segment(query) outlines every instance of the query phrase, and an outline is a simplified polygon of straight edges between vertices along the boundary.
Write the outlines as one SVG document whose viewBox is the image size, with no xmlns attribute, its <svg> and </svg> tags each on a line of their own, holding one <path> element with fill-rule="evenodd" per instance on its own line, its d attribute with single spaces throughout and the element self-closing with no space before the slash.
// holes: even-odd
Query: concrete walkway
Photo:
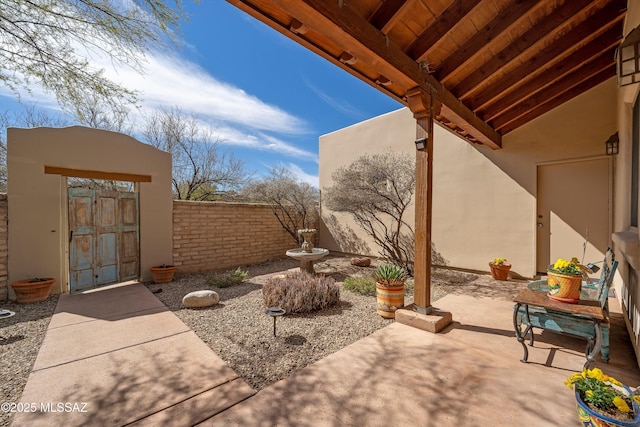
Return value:
<svg viewBox="0 0 640 427">
<path fill-rule="evenodd" d="M 199 426 L 368 426 L 423 426 L 428 427 L 505 426 L 565 427 L 582 425 L 578 420 L 573 392 L 563 384 L 570 374 L 583 369 L 585 341 L 548 333 L 537 335 L 535 347 L 530 348 L 529 363 L 521 363 L 522 348 L 515 338 L 512 323 L 513 302 L 509 300 L 458 295 L 448 295 L 436 303 L 436 307 L 453 312 L 454 323 L 440 334 L 431 334 L 396 322 L 259 392 L 254 396 L 204 422 Z M 597 363 L 604 371 L 631 386 L 640 385 L 640 373 L 620 315 L 614 313 L 611 342 L 611 359 L 609 364 Z M 618 305 L 612 300 L 612 310 Z"/>
<path fill-rule="evenodd" d="M 573 394 L 563 383 L 570 374 L 583 368 L 585 341 L 536 330 L 536 345 L 530 349 L 529 364 L 521 363 L 522 349 L 513 334 L 511 301 L 507 298 L 492 298 L 450 294 L 436 303 L 438 308 L 453 312 L 454 323 L 438 335 L 394 323 L 256 393 L 143 286 L 135 283 L 75 296 L 62 295 L 22 397 L 22 403 L 88 403 L 72 412 L 17 414 L 13 426 L 145 425 L 180 426 L 427 426 L 579 426 Z M 596 363 L 608 374 L 633 387 L 640 385 L 640 374 L 616 300 L 611 299 L 611 363 Z"/>
<path fill-rule="evenodd" d="M 35 404 L 36 412 L 15 414 L 12 426 L 55 426 L 194 425 L 253 395 L 255 391 L 247 384 L 144 286 L 137 283 L 115 285 L 79 295 L 61 295 L 21 399 L 22 404 Z"/>
</svg>

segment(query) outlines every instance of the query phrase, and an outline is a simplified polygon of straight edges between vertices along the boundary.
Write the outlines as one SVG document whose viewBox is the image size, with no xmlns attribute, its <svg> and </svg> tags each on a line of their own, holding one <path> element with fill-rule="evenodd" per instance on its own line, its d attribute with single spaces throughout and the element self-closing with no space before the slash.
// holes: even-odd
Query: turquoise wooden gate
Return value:
<svg viewBox="0 0 640 427">
<path fill-rule="evenodd" d="M 131 193 L 83 188 L 69 188 L 69 248 L 70 252 L 69 263 L 70 290 L 72 293 L 104 285 L 137 278 L 139 274 L 138 249 L 139 232 L 138 221 L 138 200 L 137 193 Z"/>
</svg>

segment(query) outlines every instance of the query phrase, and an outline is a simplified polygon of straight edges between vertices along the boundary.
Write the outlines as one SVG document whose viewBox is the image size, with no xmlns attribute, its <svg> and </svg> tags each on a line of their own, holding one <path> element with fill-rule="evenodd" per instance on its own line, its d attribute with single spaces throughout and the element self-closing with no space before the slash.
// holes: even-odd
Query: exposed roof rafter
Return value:
<svg viewBox="0 0 640 427">
<path fill-rule="evenodd" d="M 501 148 L 501 136 L 615 75 L 613 51 L 622 37 L 622 25 L 626 12 L 627 0 L 439 0 L 432 3 L 424 0 L 226 0 L 379 90 L 407 105 L 406 92 L 416 87 L 432 91 L 443 106 L 436 119 L 448 129 L 474 143 L 481 143 L 493 148 Z"/>
</svg>

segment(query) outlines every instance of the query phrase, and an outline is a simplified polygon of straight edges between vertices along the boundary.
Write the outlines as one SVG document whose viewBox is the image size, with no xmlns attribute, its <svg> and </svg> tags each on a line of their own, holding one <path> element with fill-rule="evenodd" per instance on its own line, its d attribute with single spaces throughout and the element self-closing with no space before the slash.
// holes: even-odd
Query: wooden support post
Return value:
<svg viewBox="0 0 640 427">
<path fill-rule="evenodd" d="M 416 157 L 415 223 L 414 286 L 414 296 L 415 310 L 422 314 L 428 314 L 432 311 L 430 290 L 431 271 L 432 191 L 433 175 L 432 171 L 433 157 L 433 118 L 439 113 L 441 106 L 431 93 L 427 93 L 422 88 L 418 87 L 407 91 L 407 98 L 409 106 L 416 120 L 416 139 L 426 138 L 426 146 L 424 150 L 417 150 Z"/>
</svg>

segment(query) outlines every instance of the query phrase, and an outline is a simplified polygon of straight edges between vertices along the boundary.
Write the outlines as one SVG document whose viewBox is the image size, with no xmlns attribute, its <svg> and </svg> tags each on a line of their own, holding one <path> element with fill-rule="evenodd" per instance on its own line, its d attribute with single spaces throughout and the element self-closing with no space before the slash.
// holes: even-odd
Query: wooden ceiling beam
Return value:
<svg viewBox="0 0 640 427">
<path fill-rule="evenodd" d="M 593 4 L 591 0 L 573 0 L 564 3 L 550 14 L 539 21 L 529 30 L 512 43 L 493 56 L 490 60 L 481 66 L 476 68 L 472 73 L 463 79 L 458 85 L 451 88 L 452 93 L 461 98 L 467 96 L 485 80 L 500 70 L 506 65 L 537 45 L 539 42 L 552 37 L 559 31 L 563 29 L 577 13 L 586 7 Z"/>
<path fill-rule="evenodd" d="M 311 30 L 321 34 L 337 46 L 348 51 L 361 60 L 365 61 L 387 78 L 406 90 L 419 86 L 426 90 L 433 88 L 435 96 L 454 113 L 449 119 L 462 121 L 466 124 L 455 122 L 460 126 L 468 126 L 473 136 L 477 141 L 495 149 L 501 147 L 501 135 L 480 119 L 439 82 L 399 48 L 391 43 L 387 37 L 356 12 L 349 7 L 347 2 L 340 2 L 320 0 L 270 0 L 269 4 L 284 10 Z M 248 0 L 232 0 L 231 3 L 252 3 Z"/>
<path fill-rule="evenodd" d="M 502 129 L 503 134 L 506 134 L 561 105 L 573 98 L 587 91 L 609 79 L 615 72 L 613 65 L 610 69 L 604 70 L 588 79 L 575 86 L 563 94 L 536 108 L 531 110 L 526 114 L 513 121 Z"/>
<path fill-rule="evenodd" d="M 435 22 L 419 35 L 418 37 L 405 51 L 411 58 L 418 62 L 421 62 L 427 59 L 428 50 L 449 32 L 474 8 L 483 0 L 460 0 L 452 3 L 441 15 L 437 17 Z"/>
<path fill-rule="evenodd" d="M 376 28 L 386 34 L 388 33 L 390 28 L 403 16 L 403 10 L 406 10 L 409 6 L 415 2 L 415 0 L 385 0 L 369 19 L 369 22 Z"/>
<path fill-rule="evenodd" d="M 589 62 L 583 65 L 576 72 L 568 74 L 524 101 L 520 103 L 513 108 L 496 117 L 492 122 L 496 129 L 500 130 L 505 128 L 508 124 L 523 116 L 542 105 L 556 98 L 561 98 L 565 101 L 568 100 L 563 94 L 570 92 L 572 88 L 596 75 L 600 74 L 604 71 L 608 72 L 608 77 L 612 77 L 615 75 L 614 64 L 614 51 L 612 50 Z"/>
<path fill-rule="evenodd" d="M 624 10 L 620 9 L 622 3 L 626 4 L 626 0 L 615 0 L 601 10 L 584 21 L 557 41 L 551 44 L 529 60 L 512 70 L 504 77 L 485 87 L 469 99 L 461 98 L 472 110 L 477 112 L 484 108 L 487 104 L 503 95 L 504 93 L 528 78 L 532 74 L 532 70 L 544 69 L 548 64 L 556 62 L 567 56 L 567 52 L 571 52 L 575 50 L 574 46 L 580 45 L 588 41 L 597 39 L 601 34 L 622 22 L 625 15 Z"/>
<path fill-rule="evenodd" d="M 614 27 L 596 39 L 576 51 L 560 63 L 555 65 L 544 72 L 532 78 L 525 81 L 515 89 L 507 92 L 486 107 L 477 112 L 484 120 L 489 121 L 523 100 L 545 89 L 547 86 L 569 74 L 574 75 L 574 70 L 580 73 L 580 68 L 592 59 L 603 55 L 611 55 L 609 59 L 613 60 L 613 54 L 614 48 L 618 46 L 621 33 L 621 28 Z"/>
<path fill-rule="evenodd" d="M 452 74 L 457 69 L 473 58 L 476 55 L 492 41 L 509 28 L 518 22 L 531 10 L 538 6 L 542 0 L 525 0 L 523 1 L 518 1 L 511 5 L 502 9 L 493 20 L 486 24 L 483 28 L 479 29 L 475 35 L 469 39 L 458 49 L 452 52 L 442 63 L 438 65 L 436 73 L 438 80 L 444 83 Z"/>
</svg>

